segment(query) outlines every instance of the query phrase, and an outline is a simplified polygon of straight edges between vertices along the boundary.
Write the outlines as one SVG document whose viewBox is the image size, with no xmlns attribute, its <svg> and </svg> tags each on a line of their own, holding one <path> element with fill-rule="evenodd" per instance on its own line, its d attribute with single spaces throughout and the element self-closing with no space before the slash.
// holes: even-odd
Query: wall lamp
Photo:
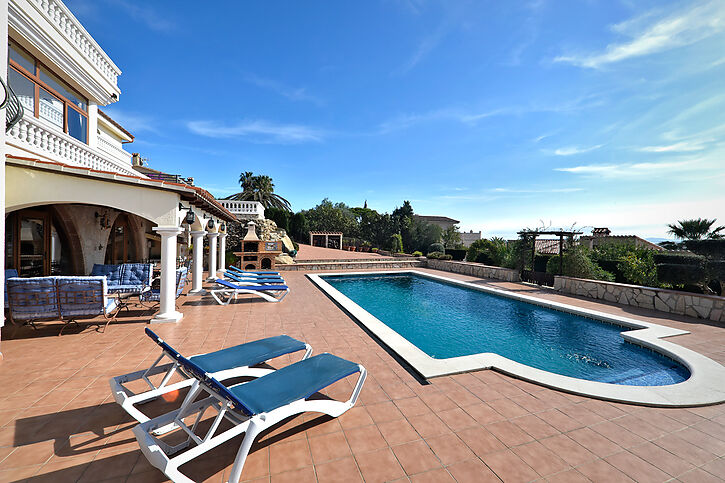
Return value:
<svg viewBox="0 0 725 483">
<path fill-rule="evenodd" d="M 184 222 L 189 225 L 193 224 L 196 218 L 196 216 L 194 212 L 193 211 L 191 206 L 185 208 L 181 202 L 179 204 L 179 209 L 180 211 L 187 210 L 189 210 L 188 211 L 185 217 Z"/>
<path fill-rule="evenodd" d="M 107 213 L 103 213 L 95 212 L 95 218 L 100 220 L 99 221 L 100 227 L 103 229 L 107 229 L 111 227 L 109 215 Z"/>
<path fill-rule="evenodd" d="M 226 224 L 224 223 L 222 223 L 219 228 L 220 228 L 220 231 L 225 232 L 226 230 Z"/>
<path fill-rule="evenodd" d="M 207 226 L 209 230 L 215 229 L 214 228 L 215 224 L 213 219 L 210 219 L 208 222 Z"/>
</svg>

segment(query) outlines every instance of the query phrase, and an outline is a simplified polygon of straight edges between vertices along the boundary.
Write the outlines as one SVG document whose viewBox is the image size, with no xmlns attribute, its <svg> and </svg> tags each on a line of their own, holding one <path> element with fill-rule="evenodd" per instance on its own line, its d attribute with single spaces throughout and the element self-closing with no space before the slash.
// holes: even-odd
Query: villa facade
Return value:
<svg viewBox="0 0 725 483">
<path fill-rule="evenodd" d="M 161 263 L 161 304 L 154 321 L 179 321 L 183 315 L 175 309 L 175 273 L 178 259 L 192 256 L 188 251 L 193 246 L 193 290 L 201 291 L 203 245 L 206 237 L 209 245 L 208 264 L 210 277 L 224 267 L 226 225 L 237 217 L 203 189 L 193 185 L 193 180 L 178 177 L 156 176 L 140 167 L 140 157 L 132 155 L 125 147 L 135 140 L 131 133 L 101 109 L 120 100 L 121 92 L 116 81 L 122 72 L 60 0 L 9 0 L 0 14 L 0 33 L 6 39 L 0 52 L 1 77 L 12 89 L 5 91 L 10 100 L 21 106 L 22 115 L 13 117 L 11 108 L 6 109 L 6 129 L 1 140 L 4 180 L 2 197 L 5 216 L 3 230 L 5 268 L 16 269 L 21 277 L 57 275 L 88 275 L 95 264 L 132 262 Z"/>
</svg>

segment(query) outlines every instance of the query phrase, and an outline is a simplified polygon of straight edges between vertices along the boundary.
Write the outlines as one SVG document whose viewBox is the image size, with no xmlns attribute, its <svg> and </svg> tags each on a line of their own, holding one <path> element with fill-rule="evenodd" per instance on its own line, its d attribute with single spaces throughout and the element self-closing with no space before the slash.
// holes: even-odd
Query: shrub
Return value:
<svg viewBox="0 0 725 483">
<path fill-rule="evenodd" d="M 441 260 L 452 260 L 452 255 L 448 254 L 443 254 L 438 258 Z"/>
<path fill-rule="evenodd" d="M 563 270 L 563 275 L 573 277 L 597 280 L 614 281 L 614 275 L 604 270 L 591 260 L 589 256 L 588 250 L 580 245 L 576 245 L 569 249 L 564 253 L 562 266 Z M 550 258 L 547 264 L 547 273 L 554 274 L 559 274 L 559 255 L 555 255 Z"/>
<path fill-rule="evenodd" d="M 289 211 L 279 208 L 270 207 L 265 209 L 265 218 L 269 220 L 274 221 L 279 229 L 284 229 L 289 235 L 290 231 L 290 215 Z"/>
<path fill-rule="evenodd" d="M 289 231 L 288 233 L 292 239 L 306 243 L 309 243 L 309 226 L 305 213 L 299 212 L 291 216 L 289 223 Z"/>
<path fill-rule="evenodd" d="M 629 253 L 618 263 L 617 267 L 621 273 L 626 283 L 654 287 L 658 286 L 657 268 L 655 266 L 651 251 L 640 256 L 634 252 Z"/>
<path fill-rule="evenodd" d="M 443 244 L 441 243 L 432 243 L 428 248 L 428 253 L 435 252 L 445 253 L 445 248 Z"/>
<path fill-rule="evenodd" d="M 657 277 L 659 281 L 675 285 L 695 285 L 703 282 L 704 274 L 702 269 L 699 265 L 666 263 L 656 265 Z"/>
<path fill-rule="evenodd" d="M 420 257 L 423 256 L 423 253 L 419 251 L 414 251 L 412 254 L 412 256 L 416 257 Z"/>
<path fill-rule="evenodd" d="M 466 256 L 467 252 L 467 250 L 463 249 L 448 249 L 448 247 L 445 251 L 446 254 L 451 255 L 452 259 L 455 260 L 459 261 L 463 260 Z"/>
<path fill-rule="evenodd" d="M 708 257 L 721 259 L 725 257 L 725 239 L 706 239 L 704 240 L 688 240 L 684 243 L 687 249 L 696 254 Z"/>
<path fill-rule="evenodd" d="M 546 272 L 547 268 L 547 264 L 549 260 L 553 255 L 549 254 L 536 254 L 534 258 L 534 272 Z"/>
<path fill-rule="evenodd" d="M 664 264 L 670 264 L 691 265 L 704 266 L 705 259 L 703 256 L 680 252 L 660 252 L 653 255 L 654 261 L 657 265 Z"/>
<path fill-rule="evenodd" d="M 431 252 L 426 255 L 428 259 L 441 259 L 445 254 L 441 252 Z"/>
<path fill-rule="evenodd" d="M 466 257 L 467 260 L 494 266 L 503 266 L 509 259 L 512 255 L 512 252 L 503 238 L 497 237 L 490 239 L 483 239 L 474 241 L 469 248 Z"/>
<path fill-rule="evenodd" d="M 395 234 L 391 236 L 389 241 L 390 247 L 392 253 L 402 253 L 403 251 L 403 247 L 402 238 L 400 234 Z"/>
</svg>

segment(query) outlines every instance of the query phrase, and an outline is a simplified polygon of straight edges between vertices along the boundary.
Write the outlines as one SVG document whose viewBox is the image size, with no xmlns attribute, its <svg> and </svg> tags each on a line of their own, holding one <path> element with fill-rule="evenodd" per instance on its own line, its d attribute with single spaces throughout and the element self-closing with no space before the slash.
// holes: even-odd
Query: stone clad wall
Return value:
<svg viewBox="0 0 725 483">
<path fill-rule="evenodd" d="M 488 278 L 502 280 L 510 282 L 516 282 L 520 281 L 520 276 L 517 270 L 491 266 L 488 266 L 478 263 L 429 259 L 427 259 L 427 267 L 429 268 L 483 278 Z"/>
<path fill-rule="evenodd" d="M 559 276 L 555 276 L 554 289 L 560 292 L 644 308 L 721 322 L 725 322 L 725 297 L 694 294 L 670 290 L 600 281 Z"/>
</svg>

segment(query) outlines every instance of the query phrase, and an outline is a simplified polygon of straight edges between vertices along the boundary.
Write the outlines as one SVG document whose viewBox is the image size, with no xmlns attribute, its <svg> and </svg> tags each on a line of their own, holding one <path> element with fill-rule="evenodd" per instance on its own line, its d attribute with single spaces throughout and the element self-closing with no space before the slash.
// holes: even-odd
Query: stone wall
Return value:
<svg viewBox="0 0 725 483">
<path fill-rule="evenodd" d="M 725 322 L 725 297 L 694 294 L 670 290 L 600 281 L 559 276 L 555 276 L 554 289 L 561 292 L 638 307 L 645 308 L 703 319 L 707 319 L 720 322 Z"/>
<path fill-rule="evenodd" d="M 458 261 L 452 261 L 427 259 L 427 267 L 429 268 L 483 278 L 488 278 L 501 280 L 511 282 L 516 282 L 520 281 L 520 275 L 516 270 L 499 267 L 489 266 L 477 263 Z"/>
</svg>

